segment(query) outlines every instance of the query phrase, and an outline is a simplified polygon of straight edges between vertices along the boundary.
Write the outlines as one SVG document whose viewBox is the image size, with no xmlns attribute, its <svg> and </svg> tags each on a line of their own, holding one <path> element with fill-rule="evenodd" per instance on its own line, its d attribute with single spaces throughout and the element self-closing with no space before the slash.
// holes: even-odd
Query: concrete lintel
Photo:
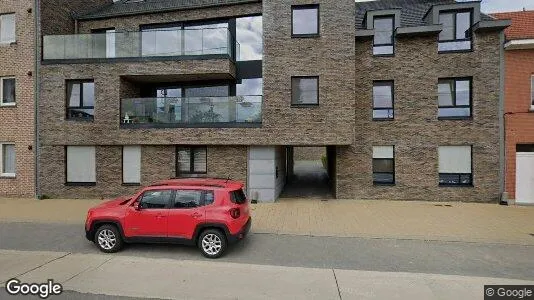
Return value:
<svg viewBox="0 0 534 300">
<path fill-rule="evenodd" d="M 443 25 L 439 24 L 437 25 L 416 26 L 410 27 L 401 27 L 396 29 L 396 36 L 403 37 L 419 36 L 430 35 L 439 34 L 443 29 Z"/>
</svg>

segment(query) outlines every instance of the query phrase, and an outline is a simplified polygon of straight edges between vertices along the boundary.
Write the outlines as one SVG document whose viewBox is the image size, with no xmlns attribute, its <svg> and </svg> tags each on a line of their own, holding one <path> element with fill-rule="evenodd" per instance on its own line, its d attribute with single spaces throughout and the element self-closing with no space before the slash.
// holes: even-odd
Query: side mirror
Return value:
<svg viewBox="0 0 534 300">
<path fill-rule="evenodd" d="M 133 206 L 133 207 L 136 211 L 140 211 L 141 209 L 139 202 L 134 202 L 132 206 Z"/>
</svg>

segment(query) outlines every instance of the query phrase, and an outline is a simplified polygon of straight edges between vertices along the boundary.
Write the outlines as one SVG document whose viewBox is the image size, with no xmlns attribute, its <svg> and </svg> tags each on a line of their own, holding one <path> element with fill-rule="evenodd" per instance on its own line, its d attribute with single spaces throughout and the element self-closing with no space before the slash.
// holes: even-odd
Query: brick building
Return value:
<svg viewBox="0 0 534 300">
<path fill-rule="evenodd" d="M 505 189 L 510 199 L 515 199 L 516 203 L 529 204 L 534 203 L 534 153 L 534 11 L 520 11 L 522 12 L 500 13 L 492 15 L 498 19 L 511 19 L 511 26 L 506 29 L 505 34 L 506 38 L 505 49 L 505 128 L 506 166 Z"/>
<path fill-rule="evenodd" d="M 324 147 L 329 187 L 336 198 L 443 200 L 489 202 L 499 200 L 499 129 L 501 32 L 509 23 L 481 14 L 479 2 L 456 3 L 448 0 L 383 0 L 372 2 L 301 0 L 152 1 L 146 0 L 109 3 L 93 10 L 77 11 L 65 27 L 45 25 L 48 16 L 42 15 L 42 57 L 39 68 L 39 195 L 54 197 L 107 197 L 131 192 L 158 179 L 189 176 L 229 177 L 246 182 L 249 196 L 259 201 L 275 201 L 293 173 L 294 147 Z"/>
</svg>

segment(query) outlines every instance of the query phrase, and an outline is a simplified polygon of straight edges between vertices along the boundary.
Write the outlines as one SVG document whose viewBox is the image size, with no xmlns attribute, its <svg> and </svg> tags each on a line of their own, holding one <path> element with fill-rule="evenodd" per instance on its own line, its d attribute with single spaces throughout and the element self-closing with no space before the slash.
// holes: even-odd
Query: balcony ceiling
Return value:
<svg viewBox="0 0 534 300">
<path fill-rule="evenodd" d="M 184 81 L 220 80 L 233 80 L 234 78 L 229 74 L 213 73 L 215 74 L 171 74 L 149 75 L 126 75 L 120 76 L 123 78 L 131 82 L 138 83 L 170 83 Z"/>
</svg>

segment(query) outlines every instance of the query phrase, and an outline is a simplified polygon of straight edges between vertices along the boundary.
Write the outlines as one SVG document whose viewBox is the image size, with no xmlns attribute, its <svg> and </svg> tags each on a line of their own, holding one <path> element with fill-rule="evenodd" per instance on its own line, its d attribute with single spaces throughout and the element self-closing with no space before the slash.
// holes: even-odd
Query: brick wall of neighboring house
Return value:
<svg viewBox="0 0 534 300">
<path fill-rule="evenodd" d="M 104 5 L 113 3 L 113 1 L 111 0 L 40 0 L 41 10 L 41 31 L 43 35 L 49 35 L 70 34 L 74 33 L 75 27 L 75 22 L 72 17 L 75 12 L 80 14 L 91 11 Z"/>
<path fill-rule="evenodd" d="M 534 50 L 507 50 L 505 53 L 505 66 L 506 70 L 505 79 L 505 101 L 506 161 L 506 168 L 505 189 L 509 194 L 509 199 L 515 199 L 516 179 L 516 144 L 534 144 L 534 112 L 530 111 L 531 107 L 531 79 L 534 74 Z"/>
<path fill-rule="evenodd" d="M 317 147 L 294 147 L 294 160 L 321 160 L 323 156 L 326 156 L 326 147 L 322 147 L 321 146 Z"/>
<path fill-rule="evenodd" d="M 394 57 L 372 57 L 372 41 L 356 41 L 356 126 L 355 143 L 349 147 L 339 147 L 337 153 L 337 198 L 382 199 L 410 199 L 440 201 L 496 202 L 499 197 L 499 119 L 498 115 L 499 101 L 499 33 L 476 33 L 474 39 L 474 52 L 438 54 L 437 36 L 413 38 L 397 38 Z M 438 120 L 437 86 L 439 77 L 473 77 L 473 120 Z M 438 187 L 438 145 L 473 145 L 473 187 Z M 374 186 L 372 175 L 372 146 L 395 145 L 396 186 Z M 372 121 L 372 90 L 373 80 L 395 80 L 395 121 Z"/>
<path fill-rule="evenodd" d="M 41 150 L 41 158 L 47 161 L 40 169 L 42 195 L 47 197 L 84 198 L 108 198 L 131 194 L 139 190 L 139 186 L 123 186 L 122 181 L 122 146 L 96 146 L 96 186 L 65 186 L 65 146 L 43 146 Z M 225 178 L 231 178 L 246 183 L 247 165 L 247 147 L 241 146 L 209 146 L 207 150 L 207 174 L 202 176 Z M 176 177 L 176 147 L 172 145 L 144 145 L 141 151 L 141 186 L 149 185 L 157 181 Z"/>
<path fill-rule="evenodd" d="M 0 196 L 17 196 L 30 197 L 35 194 L 34 171 L 34 92 L 34 42 L 35 38 L 34 23 L 34 0 L 1 0 L 0 5 L 0 14 L 15 13 L 16 35 L 16 43 L 8 44 L 0 44 L 0 77 L 15 77 L 16 85 L 16 106 L 10 107 L 0 106 L 0 142 L 14 143 L 16 156 L 16 178 L 0 178 Z"/>
</svg>

